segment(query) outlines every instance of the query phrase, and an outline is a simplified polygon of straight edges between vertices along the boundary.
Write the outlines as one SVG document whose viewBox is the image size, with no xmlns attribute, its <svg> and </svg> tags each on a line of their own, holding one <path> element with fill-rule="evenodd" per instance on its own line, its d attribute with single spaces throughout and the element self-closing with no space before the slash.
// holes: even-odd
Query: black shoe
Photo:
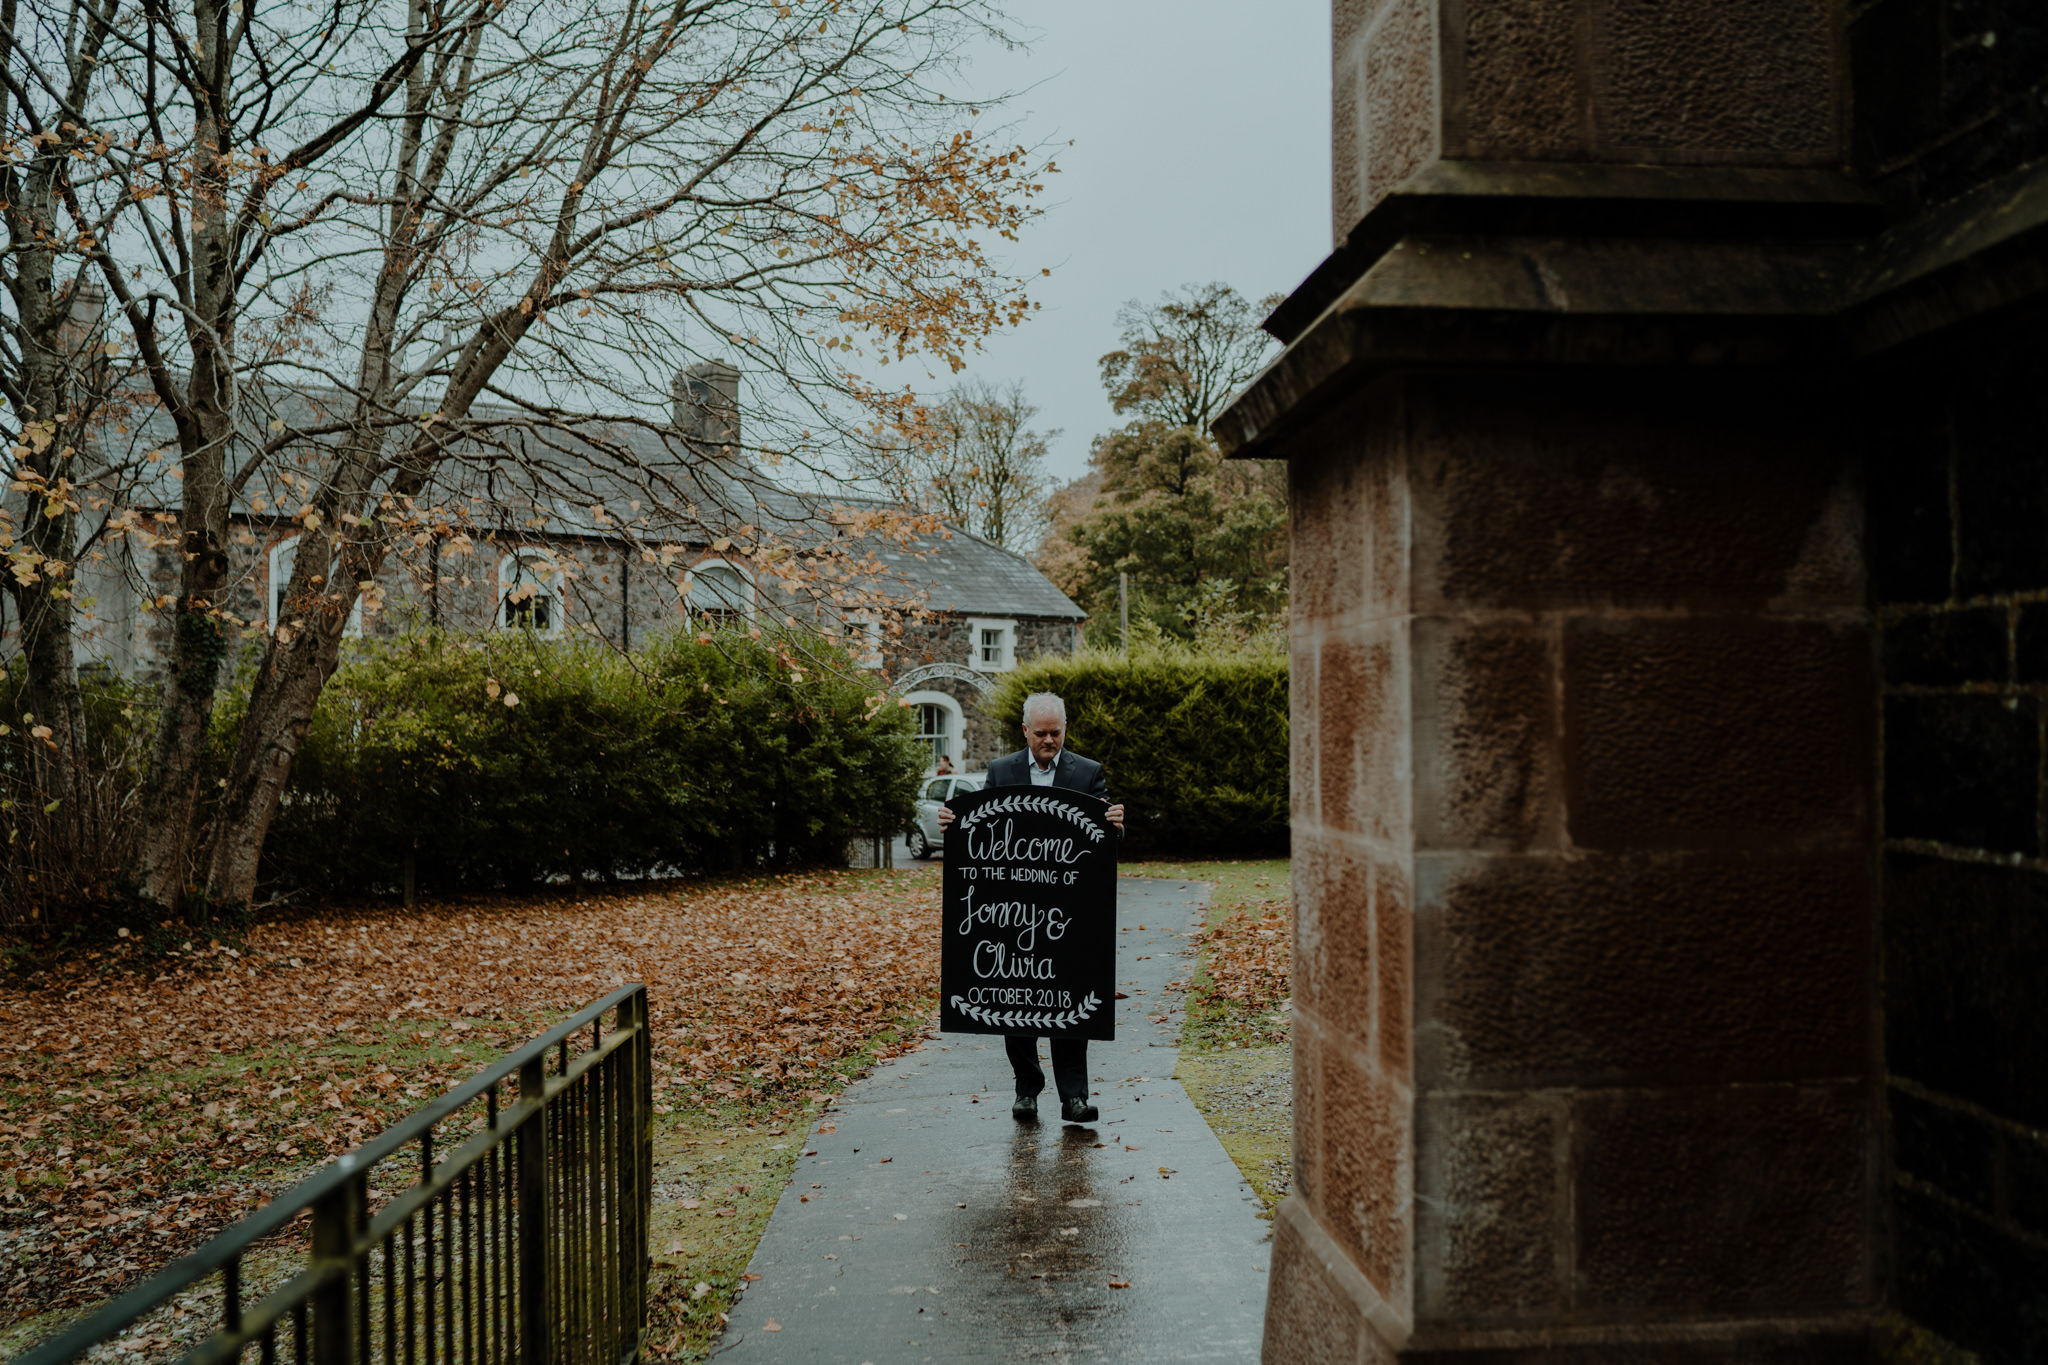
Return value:
<svg viewBox="0 0 2048 1365">
<path fill-rule="evenodd" d="M 1013 1102 L 1012 1111 L 1013 1117 L 1021 1122 L 1035 1122 L 1038 1116 L 1036 1095 L 1019 1095 Z"/>
<path fill-rule="evenodd" d="M 1065 1123 L 1093 1123 L 1099 1118 L 1099 1111 L 1096 1107 L 1079 1098 L 1069 1098 L 1062 1102 L 1062 1118 Z"/>
</svg>

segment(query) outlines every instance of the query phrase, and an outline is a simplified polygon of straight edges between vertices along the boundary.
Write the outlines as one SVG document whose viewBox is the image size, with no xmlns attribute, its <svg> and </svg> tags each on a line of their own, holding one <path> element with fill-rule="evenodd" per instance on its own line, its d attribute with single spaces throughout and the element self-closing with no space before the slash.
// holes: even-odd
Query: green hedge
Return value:
<svg viewBox="0 0 2048 1365">
<path fill-rule="evenodd" d="M 1285 653 L 1271 646 L 1223 655 L 1170 645 L 1150 645 L 1127 658 L 1113 652 L 1091 651 L 1069 658 L 1040 657 L 1010 673 L 984 708 L 1003 733 L 1017 735 L 1024 697 L 1048 690 L 1064 697 L 1069 715 L 1069 743 L 1075 751 L 1104 763 L 1112 795 L 1126 805 L 1127 848 L 1134 852 L 1165 851 L 1268 852 L 1286 849 L 1289 818 L 1289 730 L 1288 665 Z"/>
<path fill-rule="evenodd" d="M 850 837 L 867 829 L 899 827 L 907 818 L 921 769 L 909 715 L 881 701 L 831 643 L 817 637 L 763 636 L 734 629 L 705 642 L 678 632 L 628 656 L 591 644 L 549 642 L 507 632 L 477 639 L 431 633 L 364 647 L 328 682 L 265 849 L 269 877 L 284 886 L 336 891 L 395 887 L 410 853 L 421 885 L 444 889 L 526 884 L 542 879 L 842 860 Z"/>
</svg>

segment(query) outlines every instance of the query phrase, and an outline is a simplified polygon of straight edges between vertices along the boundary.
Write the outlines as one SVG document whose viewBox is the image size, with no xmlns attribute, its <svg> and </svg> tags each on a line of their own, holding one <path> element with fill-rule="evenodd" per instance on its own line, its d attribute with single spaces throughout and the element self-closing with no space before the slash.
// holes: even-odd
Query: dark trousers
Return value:
<svg viewBox="0 0 2048 1365">
<path fill-rule="evenodd" d="M 1050 1039 L 1051 1057 L 1056 1088 L 1061 1100 L 1075 1099 L 1086 1100 L 1089 1094 L 1086 1054 L 1087 1039 Z M 1016 1092 L 1019 1096 L 1036 1096 L 1044 1089 L 1045 1079 L 1037 1057 L 1037 1036 L 1005 1035 L 1005 1047 L 1015 1076 Z"/>
</svg>

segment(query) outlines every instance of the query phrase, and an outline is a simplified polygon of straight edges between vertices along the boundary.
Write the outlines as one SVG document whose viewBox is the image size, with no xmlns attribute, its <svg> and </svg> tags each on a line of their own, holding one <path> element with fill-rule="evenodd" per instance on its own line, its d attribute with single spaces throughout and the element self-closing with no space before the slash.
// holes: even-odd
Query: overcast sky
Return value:
<svg viewBox="0 0 2048 1365">
<path fill-rule="evenodd" d="M 1030 323 L 992 343 L 967 373 L 996 383 L 1020 378 L 1041 410 L 1039 426 L 1064 428 L 1053 447 L 1053 472 L 1065 480 L 1085 471 L 1090 438 L 1118 424 L 1101 389 L 1096 359 L 1116 346 L 1115 312 L 1127 298 L 1150 300 L 1180 283 L 1224 281 L 1251 298 L 1296 286 L 1329 251 L 1329 0 L 1015 0 L 1011 12 L 1040 33 L 1028 54 L 987 50 L 966 75 L 976 89 L 1033 87 L 1012 106 L 1022 140 L 1067 141 L 1046 196 L 1052 210 L 1021 237 L 1013 264 L 1024 269 L 1052 268 L 1034 293 L 1044 306 Z"/>
</svg>

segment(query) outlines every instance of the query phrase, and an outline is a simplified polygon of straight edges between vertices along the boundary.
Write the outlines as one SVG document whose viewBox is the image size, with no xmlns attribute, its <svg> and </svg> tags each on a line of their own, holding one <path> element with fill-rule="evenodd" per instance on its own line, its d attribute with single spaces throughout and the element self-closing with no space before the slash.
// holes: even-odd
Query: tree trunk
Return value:
<svg viewBox="0 0 2048 1365">
<path fill-rule="evenodd" d="M 208 895 L 188 896 L 199 844 L 195 836 L 213 712 L 222 669 L 231 652 L 233 632 L 220 609 L 218 594 L 228 575 L 229 454 L 237 429 L 235 222 L 230 196 L 233 172 L 232 64 L 228 0 L 194 0 L 194 60 L 189 86 L 195 114 L 191 215 L 190 307 L 184 314 L 185 337 L 193 359 L 184 404 L 174 412 L 182 457 L 181 582 L 172 610 L 172 630 L 136 870 L 139 892 L 150 901 L 184 910 L 188 922 L 204 920 Z"/>
<path fill-rule="evenodd" d="M 223 796 L 214 812 L 205 884 L 215 905 L 245 905 L 254 897 L 263 846 L 287 784 L 295 756 L 308 731 L 322 689 L 337 665 L 341 624 L 350 608 L 346 606 L 335 622 L 316 622 L 280 640 L 275 633 L 255 685 L 226 779 Z M 302 544 L 302 561 L 310 557 Z"/>
<path fill-rule="evenodd" d="M 30 754 L 38 804 L 50 808 L 44 858 L 54 866 L 82 866 L 87 834 L 79 781 L 87 738 L 76 668 L 73 601 L 78 505 L 70 486 L 77 480 L 85 441 L 73 373 L 84 356 L 74 329 L 66 325 L 79 285 L 60 291 L 50 277 L 55 264 L 48 250 L 34 248 L 24 254 L 22 304 L 24 453 L 17 459 L 16 482 L 27 484 L 20 540 L 10 555 L 30 572 L 7 574 L 17 613 L 28 716 L 6 720 L 31 727 Z M 55 207 L 40 174 L 29 177 L 31 197 L 42 191 L 45 210 Z M 35 743 L 34 727 L 50 732 Z M 37 221 L 48 214 L 32 213 L 22 216 Z"/>
</svg>

